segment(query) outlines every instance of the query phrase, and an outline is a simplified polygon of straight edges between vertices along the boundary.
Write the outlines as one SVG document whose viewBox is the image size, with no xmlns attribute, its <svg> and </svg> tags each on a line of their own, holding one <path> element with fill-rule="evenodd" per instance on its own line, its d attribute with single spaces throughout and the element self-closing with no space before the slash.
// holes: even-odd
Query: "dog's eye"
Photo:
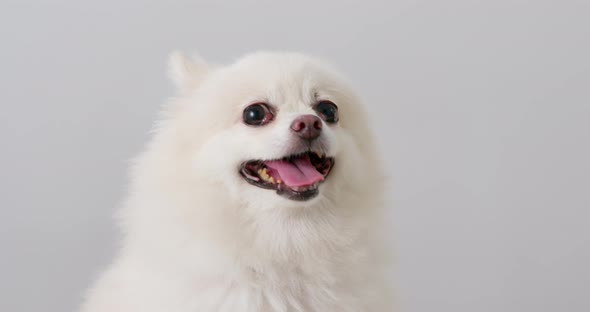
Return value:
<svg viewBox="0 0 590 312">
<path fill-rule="evenodd" d="M 271 121 L 273 119 L 273 115 L 270 109 L 267 104 L 261 103 L 257 103 L 249 106 L 244 109 L 243 114 L 243 120 L 246 124 L 251 125 L 259 126 L 264 125 Z"/>
<path fill-rule="evenodd" d="M 339 119 L 338 114 L 338 108 L 333 102 L 329 101 L 325 100 L 327 101 L 320 101 L 314 108 L 317 113 L 328 123 L 334 123 L 338 122 Z"/>
</svg>

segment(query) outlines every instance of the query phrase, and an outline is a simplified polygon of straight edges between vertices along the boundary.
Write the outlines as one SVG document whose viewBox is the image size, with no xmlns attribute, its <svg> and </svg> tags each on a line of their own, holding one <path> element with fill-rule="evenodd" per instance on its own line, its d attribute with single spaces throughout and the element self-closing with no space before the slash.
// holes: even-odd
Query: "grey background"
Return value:
<svg viewBox="0 0 590 312">
<path fill-rule="evenodd" d="M 198 52 L 215 62 L 228 62 L 249 51 L 261 49 L 298 50 L 330 59 L 348 74 L 368 103 L 391 174 L 391 233 L 397 255 L 397 295 L 401 311 L 497 312 L 590 311 L 590 164 L 590 39 L 590 5 L 588 1 L 435 1 L 291 1 L 243 1 L 233 4 L 210 1 L 140 1 L 102 1 L 0 2 L 0 174 L 0 311 L 74 311 L 82 292 L 113 254 L 117 235 L 110 216 L 124 194 L 127 160 L 140 150 L 159 105 L 174 92 L 165 75 L 166 54 L 173 49 Z"/>
</svg>

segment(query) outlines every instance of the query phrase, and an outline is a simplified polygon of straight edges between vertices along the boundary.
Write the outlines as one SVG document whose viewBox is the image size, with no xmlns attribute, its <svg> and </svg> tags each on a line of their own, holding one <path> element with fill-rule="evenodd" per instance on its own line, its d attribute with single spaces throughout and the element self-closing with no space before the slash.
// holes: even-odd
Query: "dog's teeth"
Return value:
<svg viewBox="0 0 590 312">
<path fill-rule="evenodd" d="M 263 169 L 259 169 L 257 172 L 262 180 L 269 182 L 274 184 L 275 183 L 275 179 L 268 174 L 267 169 L 268 168 L 261 168 Z"/>
</svg>

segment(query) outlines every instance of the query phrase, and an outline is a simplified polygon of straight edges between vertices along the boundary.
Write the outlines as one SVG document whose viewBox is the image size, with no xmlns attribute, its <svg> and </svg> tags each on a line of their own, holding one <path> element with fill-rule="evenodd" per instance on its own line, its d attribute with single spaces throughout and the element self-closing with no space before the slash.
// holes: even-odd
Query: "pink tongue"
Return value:
<svg viewBox="0 0 590 312">
<path fill-rule="evenodd" d="M 291 187 L 307 186 L 323 180 L 324 178 L 322 174 L 316 170 L 314 166 L 311 163 L 309 157 L 305 156 L 290 161 L 280 160 L 265 162 L 265 165 L 271 169 L 276 170 L 280 176 L 280 179 L 287 185 Z"/>
</svg>

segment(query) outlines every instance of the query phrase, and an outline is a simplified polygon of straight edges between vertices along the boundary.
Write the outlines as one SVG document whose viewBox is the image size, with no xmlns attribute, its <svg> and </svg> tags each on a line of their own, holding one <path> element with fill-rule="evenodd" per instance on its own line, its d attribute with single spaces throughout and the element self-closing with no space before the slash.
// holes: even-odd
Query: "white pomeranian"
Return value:
<svg viewBox="0 0 590 312">
<path fill-rule="evenodd" d="M 179 96 L 166 105 L 154 131 L 154 136 L 132 168 L 130 192 L 119 217 L 125 236 L 117 258 L 90 290 L 82 312 L 114 312 L 285 311 L 327 312 L 392 311 L 391 292 L 383 266 L 384 254 L 379 247 L 377 230 L 382 206 L 382 175 L 369 122 L 360 100 L 338 74 L 317 60 L 297 53 L 263 53 L 249 55 L 228 66 L 212 66 L 198 58 L 190 61 L 177 52 L 171 55 L 170 73 L 179 90 Z"/>
</svg>

